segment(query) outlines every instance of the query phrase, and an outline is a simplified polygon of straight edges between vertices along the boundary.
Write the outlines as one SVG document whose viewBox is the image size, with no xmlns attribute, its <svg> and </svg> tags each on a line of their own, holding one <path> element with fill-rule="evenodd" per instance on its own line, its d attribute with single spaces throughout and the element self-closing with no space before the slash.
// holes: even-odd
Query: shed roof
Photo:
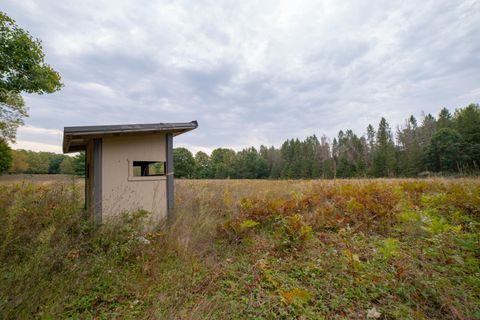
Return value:
<svg viewBox="0 0 480 320">
<path fill-rule="evenodd" d="M 198 127 L 197 121 L 190 121 L 192 122 L 180 123 L 162 123 L 140 124 L 107 125 L 88 126 L 64 127 L 63 150 L 64 153 L 76 152 L 84 150 L 89 140 L 107 136 L 132 135 L 160 133 L 171 133 L 175 136 L 194 129 Z"/>
</svg>

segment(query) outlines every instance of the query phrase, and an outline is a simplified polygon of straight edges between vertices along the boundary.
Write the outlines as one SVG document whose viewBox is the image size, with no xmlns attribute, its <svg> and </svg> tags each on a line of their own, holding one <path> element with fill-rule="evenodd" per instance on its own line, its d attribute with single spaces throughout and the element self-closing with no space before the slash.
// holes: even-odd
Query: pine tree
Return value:
<svg viewBox="0 0 480 320">
<path fill-rule="evenodd" d="M 456 110 L 454 116 L 454 126 L 457 131 L 461 134 L 463 138 L 466 142 L 471 143 L 480 144 L 480 108 L 478 104 L 471 104 L 464 108 Z"/>
<path fill-rule="evenodd" d="M 427 150 L 426 158 L 429 169 L 433 171 L 458 171 L 462 170 L 464 163 L 466 159 L 463 151 L 464 145 L 462 137 L 456 130 L 448 128 L 443 128 L 436 133 L 432 139 L 431 143 Z"/>
<path fill-rule="evenodd" d="M 437 130 L 439 130 L 445 128 L 452 128 L 453 125 L 452 116 L 448 109 L 446 108 L 442 108 L 439 114 L 437 122 Z"/>
<path fill-rule="evenodd" d="M 374 175 L 378 177 L 382 177 L 393 176 L 395 172 L 395 148 L 390 127 L 386 119 L 382 117 L 377 131 L 376 140 L 376 146 L 374 156 L 373 167 L 373 171 Z"/>
</svg>

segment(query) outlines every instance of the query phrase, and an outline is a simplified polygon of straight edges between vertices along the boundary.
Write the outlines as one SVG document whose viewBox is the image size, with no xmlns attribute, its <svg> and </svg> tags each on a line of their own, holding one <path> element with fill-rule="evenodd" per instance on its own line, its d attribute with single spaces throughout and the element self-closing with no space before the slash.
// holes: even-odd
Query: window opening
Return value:
<svg viewBox="0 0 480 320">
<path fill-rule="evenodd" d="M 148 176 L 164 176 L 166 172 L 165 170 L 166 168 L 165 162 L 157 161 L 133 161 L 133 176 L 135 177 Z"/>
</svg>

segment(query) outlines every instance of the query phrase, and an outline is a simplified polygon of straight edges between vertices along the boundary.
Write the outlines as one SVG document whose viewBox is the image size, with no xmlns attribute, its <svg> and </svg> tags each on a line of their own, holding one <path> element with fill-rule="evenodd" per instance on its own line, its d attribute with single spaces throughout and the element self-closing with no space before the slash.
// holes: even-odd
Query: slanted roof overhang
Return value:
<svg viewBox="0 0 480 320">
<path fill-rule="evenodd" d="M 197 120 L 185 123 L 163 123 L 141 124 L 109 125 L 88 126 L 68 127 L 64 127 L 63 150 L 64 153 L 76 152 L 85 150 L 86 146 L 91 139 L 109 136 L 132 135 L 164 133 L 171 133 L 175 136 L 194 129 L 198 127 Z"/>
</svg>

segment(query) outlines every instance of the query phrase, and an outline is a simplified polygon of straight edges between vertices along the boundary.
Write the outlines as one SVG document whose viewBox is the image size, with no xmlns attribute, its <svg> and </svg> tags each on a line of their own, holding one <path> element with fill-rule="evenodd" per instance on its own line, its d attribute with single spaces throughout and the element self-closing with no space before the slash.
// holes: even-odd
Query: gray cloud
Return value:
<svg viewBox="0 0 480 320">
<path fill-rule="evenodd" d="M 195 132 L 178 137 L 176 143 L 197 150 L 210 150 L 221 145 L 238 149 L 251 145 L 270 144 L 279 145 L 284 139 L 312 134 L 334 136 L 341 129 L 350 128 L 361 135 L 369 123 L 376 125 L 384 115 L 394 127 L 410 115 L 420 116 L 421 111 L 436 113 L 444 106 L 452 109 L 480 100 L 480 3 L 476 1 L 404 1 L 401 5 L 392 2 L 272 1 L 166 1 L 141 4 L 135 1 L 59 1 L 6 0 L 2 8 L 23 27 L 42 40 L 48 62 L 61 73 L 66 88 L 52 95 L 26 96 L 31 116 L 27 121 L 29 128 L 19 130 L 19 141 L 36 143 L 38 148 L 60 146 L 61 136 L 38 128 L 60 130 L 67 125 L 186 121 L 197 119 L 201 125 Z"/>
</svg>

